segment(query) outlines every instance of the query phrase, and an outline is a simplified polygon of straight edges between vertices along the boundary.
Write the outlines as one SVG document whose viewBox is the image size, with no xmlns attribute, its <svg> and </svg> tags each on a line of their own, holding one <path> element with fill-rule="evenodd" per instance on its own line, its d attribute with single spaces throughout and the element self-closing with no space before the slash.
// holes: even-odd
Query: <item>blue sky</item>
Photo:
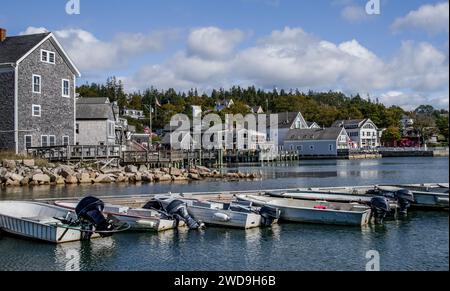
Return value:
<svg viewBox="0 0 450 291">
<path fill-rule="evenodd" d="M 180 90 L 196 87 L 206 91 L 218 86 L 253 85 L 267 89 L 274 87 L 326 90 L 341 90 L 350 94 L 360 93 L 378 97 L 388 105 L 397 104 L 409 109 L 421 103 L 431 103 L 437 107 L 448 108 L 448 0 L 381 0 L 381 15 L 368 15 L 365 11 L 366 0 L 227 0 L 168 0 L 164 1 L 154 0 L 81 0 L 81 15 L 68 15 L 65 10 L 66 0 L 29 1 L 25 0 L 4 0 L 0 12 L 0 26 L 7 29 L 9 35 L 38 32 L 45 29 L 55 32 L 83 73 L 80 82 L 103 81 L 107 76 L 116 75 L 123 80 L 128 90 L 138 90 L 153 85 L 162 88 L 174 87 Z"/>
</svg>

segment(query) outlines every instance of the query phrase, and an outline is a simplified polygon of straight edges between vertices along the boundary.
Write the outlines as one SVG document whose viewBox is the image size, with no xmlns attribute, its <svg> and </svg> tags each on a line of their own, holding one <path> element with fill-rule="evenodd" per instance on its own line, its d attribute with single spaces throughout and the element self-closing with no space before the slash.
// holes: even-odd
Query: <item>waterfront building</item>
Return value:
<svg viewBox="0 0 450 291">
<path fill-rule="evenodd" d="M 126 108 L 122 110 L 122 115 L 123 117 L 127 117 L 135 119 L 145 119 L 144 111 L 140 110 L 132 109 L 128 109 Z"/>
<path fill-rule="evenodd" d="M 118 109 L 116 103 L 110 103 L 109 98 L 103 97 L 105 98 L 78 98 L 76 101 L 76 136 L 78 145 L 113 145 L 118 144 L 116 138 L 116 127 L 120 122 L 118 115 Z"/>
<path fill-rule="evenodd" d="M 81 76 L 80 72 L 52 32 L 45 33 L 15 36 L 8 37 L 5 29 L 0 29 L 0 148 L 20 153 L 31 147 L 67 145 L 76 143 L 75 125 L 76 109 L 75 102 L 76 78 Z"/>
<path fill-rule="evenodd" d="M 292 129 L 308 129 L 309 127 L 303 116 L 301 112 L 287 112 L 283 113 L 276 113 L 278 121 L 275 127 L 270 127 L 270 118 L 267 122 L 268 132 L 268 138 L 270 141 L 277 142 L 279 150 L 288 150 L 284 146 L 285 140 L 289 131 Z"/>
<path fill-rule="evenodd" d="M 350 140 L 345 129 L 341 127 L 332 127 L 321 129 L 314 128 L 302 129 L 293 129 L 289 130 L 284 143 L 285 149 L 289 151 L 296 151 L 301 156 L 338 156 L 338 150 L 348 150 Z"/>
<path fill-rule="evenodd" d="M 314 129 L 320 129 L 321 127 L 315 122 L 308 122 L 307 120 L 307 124 L 309 128 Z"/>
<path fill-rule="evenodd" d="M 334 123 L 332 127 L 343 127 L 347 132 L 349 137 L 353 144 L 353 147 L 362 149 L 369 148 L 376 148 L 380 146 L 381 132 L 375 124 L 369 119 L 356 119 L 352 120 L 339 120 Z"/>
<path fill-rule="evenodd" d="M 227 99 L 223 100 L 220 100 L 216 101 L 215 108 L 216 111 L 219 112 L 225 109 L 229 109 L 230 108 L 235 104 L 233 100 L 231 99 L 227 100 Z"/>
<path fill-rule="evenodd" d="M 256 114 L 264 114 L 264 111 L 262 107 L 260 106 L 253 106 L 255 107 L 250 107 L 250 109 L 251 113 Z"/>
</svg>

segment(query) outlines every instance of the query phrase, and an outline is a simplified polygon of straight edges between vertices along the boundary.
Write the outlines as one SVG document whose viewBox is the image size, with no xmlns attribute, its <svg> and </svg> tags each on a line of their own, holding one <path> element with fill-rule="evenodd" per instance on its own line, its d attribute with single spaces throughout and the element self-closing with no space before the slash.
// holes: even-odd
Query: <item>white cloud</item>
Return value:
<svg viewBox="0 0 450 291">
<path fill-rule="evenodd" d="M 211 54 L 194 54 L 186 52 L 180 52 L 158 68 L 170 81 L 154 74 L 155 70 L 150 66 L 127 79 L 131 88 L 144 88 L 152 84 L 161 88 L 175 87 L 180 90 L 195 87 L 202 89 L 221 86 L 226 87 L 235 84 L 250 84 L 269 89 L 273 87 L 325 90 L 338 88 L 347 92 L 366 94 L 377 92 L 413 92 L 408 96 L 420 96 L 419 101 L 426 101 L 427 96 L 435 96 L 433 102 L 445 106 L 445 90 L 448 90 L 448 55 L 428 43 L 404 42 L 391 59 L 384 60 L 362 45 L 356 39 L 336 44 L 316 37 L 299 28 L 286 28 L 282 30 L 273 31 L 269 36 L 261 38 L 252 46 L 240 50 L 234 53 L 220 54 L 221 58 L 211 59 Z M 388 97 L 395 98 L 390 95 L 382 96 L 389 101 Z M 405 98 L 405 104 L 409 101 Z"/>
<path fill-rule="evenodd" d="M 396 105 L 401 107 L 406 110 L 412 111 L 421 105 L 427 104 L 431 104 L 436 108 L 448 108 L 449 104 L 448 99 L 448 92 L 441 95 L 434 96 L 429 96 L 418 93 L 408 93 L 400 91 L 391 91 L 384 93 L 379 96 L 379 101 L 384 104 L 388 106 Z"/>
<path fill-rule="evenodd" d="M 55 31 L 54 34 L 62 44 L 81 71 L 90 72 L 95 72 L 120 68 L 126 65 L 129 60 L 145 53 L 158 51 L 162 50 L 166 41 L 171 38 L 175 37 L 177 30 L 154 32 L 146 34 L 138 33 L 119 33 L 110 41 L 103 41 L 94 36 L 92 33 L 81 29 L 64 29 Z M 27 34 L 40 33 L 48 30 L 44 28 L 28 27 L 22 34 Z"/>
<path fill-rule="evenodd" d="M 360 22 L 369 19 L 369 15 L 365 12 L 365 7 L 355 5 L 351 5 L 343 8 L 341 12 L 341 17 L 346 20 L 350 22 Z"/>
<path fill-rule="evenodd" d="M 206 27 L 193 30 L 190 34 L 187 41 L 188 51 L 189 54 L 201 57 L 213 59 L 222 58 L 229 56 L 240 42 L 244 39 L 244 33 L 239 30 L 224 30 L 214 27 Z"/>
<path fill-rule="evenodd" d="M 423 30 L 431 34 L 436 34 L 442 32 L 449 32 L 449 2 L 443 2 L 433 5 L 425 5 L 421 6 L 418 10 L 410 11 L 406 16 L 396 19 L 392 26 L 392 31 L 397 32 L 407 29 L 414 30 Z"/>
<path fill-rule="evenodd" d="M 37 34 L 49 32 L 48 31 L 46 28 L 42 27 L 28 27 L 26 30 L 18 34 L 22 35 Z"/>
<path fill-rule="evenodd" d="M 189 34 L 185 49 L 179 51 L 162 63 L 145 63 L 133 74 L 121 76 L 127 90 L 139 90 L 153 86 L 164 89 L 173 88 L 180 90 L 195 88 L 203 90 L 234 85 L 254 85 L 265 89 L 278 88 L 297 88 L 301 90 L 339 90 L 349 93 L 377 96 L 389 105 L 397 104 L 407 108 L 425 103 L 431 103 L 437 107 L 448 107 L 449 67 L 448 51 L 443 51 L 426 42 L 405 41 L 389 59 L 380 58 L 373 52 L 355 39 L 337 43 L 321 39 L 298 28 L 286 28 L 275 31 L 244 48 L 237 47 L 243 36 L 242 32 L 211 27 L 194 29 Z M 91 33 L 83 30 L 74 29 L 55 32 L 81 69 L 106 74 L 104 70 L 123 69 L 128 60 L 140 54 L 150 53 L 162 48 L 165 37 L 152 37 L 156 34 L 132 34 L 118 35 L 109 41 L 101 41 Z M 116 73 L 107 72 L 110 76 Z"/>
</svg>

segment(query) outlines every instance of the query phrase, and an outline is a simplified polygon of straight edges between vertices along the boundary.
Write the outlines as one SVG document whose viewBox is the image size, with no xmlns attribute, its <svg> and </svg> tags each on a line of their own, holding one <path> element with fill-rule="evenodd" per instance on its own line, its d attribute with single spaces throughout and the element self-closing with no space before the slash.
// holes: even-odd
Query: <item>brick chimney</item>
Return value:
<svg viewBox="0 0 450 291">
<path fill-rule="evenodd" d="M 0 28 L 0 42 L 2 42 L 6 39 L 7 33 L 6 29 Z"/>
</svg>

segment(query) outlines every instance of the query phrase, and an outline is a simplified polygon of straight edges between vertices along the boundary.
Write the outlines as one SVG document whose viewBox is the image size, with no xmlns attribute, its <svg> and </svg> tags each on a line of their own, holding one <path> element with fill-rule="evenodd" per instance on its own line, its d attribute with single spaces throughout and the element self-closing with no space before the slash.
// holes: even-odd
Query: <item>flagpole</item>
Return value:
<svg viewBox="0 0 450 291">
<path fill-rule="evenodd" d="M 149 150 L 152 146 L 152 139 L 153 135 L 152 124 L 152 107 L 150 103 L 150 110 L 149 108 L 150 114 L 150 133 Z"/>
</svg>

